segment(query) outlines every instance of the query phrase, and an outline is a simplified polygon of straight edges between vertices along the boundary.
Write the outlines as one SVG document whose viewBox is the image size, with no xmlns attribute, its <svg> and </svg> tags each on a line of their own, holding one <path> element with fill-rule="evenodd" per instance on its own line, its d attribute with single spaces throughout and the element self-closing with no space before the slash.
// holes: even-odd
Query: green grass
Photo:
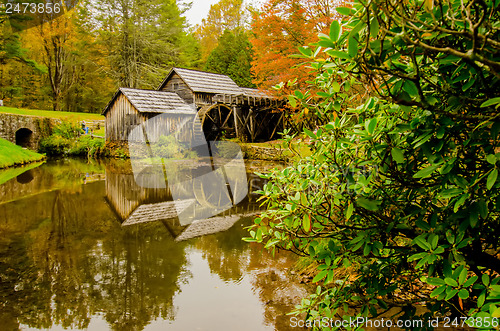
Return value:
<svg viewBox="0 0 500 331">
<path fill-rule="evenodd" d="M 8 107 L 0 107 L 0 113 L 6 113 L 22 115 L 26 115 L 44 117 L 55 118 L 67 120 L 82 121 L 104 120 L 106 118 L 99 114 L 88 113 L 84 113 L 66 112 L 45 110 L 29 109 L 24 109 Z"/>
<path fill-rule="evenodd" d="M 44 155 L 40 154 L 27 150 L 8 141 L 0 138 L 0 168 L 4 168 L 17 165 L 20 165 L 42 160 L 46 157 Z"/>
</svg>

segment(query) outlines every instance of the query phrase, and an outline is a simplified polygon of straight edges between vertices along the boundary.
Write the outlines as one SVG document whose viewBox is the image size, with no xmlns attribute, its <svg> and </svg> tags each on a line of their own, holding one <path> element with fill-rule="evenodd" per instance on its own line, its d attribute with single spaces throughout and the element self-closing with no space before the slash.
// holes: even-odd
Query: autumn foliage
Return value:
<svg viewBox="0 0 500 331">
<path fill-rule="evenodd" d="M 218 3 L 211 5 L 209 12 L 206 18 L 204 18 L 199 26 L 196 26 L 195 35 L 200 42 L 201 48 L 201 57 L 203 61 L 207 60 L 210 54 L 218 45 L 219 39 L 227 29 L 229 31 L 241 30 L 246 22 L 246 15 L 245 8 L 243 5 L 243 0 L 220 0 Z"/>
<path fill-rule="evenodd" d="M 307 68 L 300 65 L 303 60 L 289 56 L 298 52 L 297 48 L 317 41 L 319 32 L 327 32 L 331 22 L 337 18 L 336 7 L 341 6 L 343 2 L 339 0 L 267 0 L 259 10 L 253 12 L 252 35 L 250 39 L 255 53 L 252 68 L 256 84 L 261 87 L 267 89 L 281 82 L 286 82 L 298 76 L 297 87 L 305 86 L 307 80 L 312 80 L 313 76 Z"/>
</svg>

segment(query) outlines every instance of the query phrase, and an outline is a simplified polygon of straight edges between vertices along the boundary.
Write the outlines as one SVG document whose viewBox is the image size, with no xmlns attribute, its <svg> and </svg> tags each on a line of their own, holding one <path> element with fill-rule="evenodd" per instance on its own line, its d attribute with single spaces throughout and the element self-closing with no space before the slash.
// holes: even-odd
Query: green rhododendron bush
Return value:
<svg viewBox="0 0 500 331">
<path fill-rule="evenodd" d="M 318 268 L 314 281 L 320 285 L 316 293 L 303 300 L 296 313 L 306 312 L 309 320 L 357 315 L 372 318 L 397 305 L 395 318 L 427 320 L 439 316 L 486 329 L 498 329 L 500 314 L 500 203 L 498 172 L 500 165 L 499 133 L 500 129 L 500 1 L 468 1 L 464 0 L 420 1 L 353 1 L 352 8 L 337 8 L 344 18 L 342 22 L 333 21 L 329 35 L 321 34 L 316 44 L 300 48 L 300 55 L 317 75 L 309 91 L 298 91 L 289 98 L 291 106 L 307 108 L 316 115 L 328 119 L 329 123 L 313 131 L 305 130 L 311 141 L 312 155 L 283 170 L 261 175 L 270 180 L 261 191 L 261 200 L 268 210 L 256 219 L 247 241 L 263 243 L 269 250 L 286 249 L 311 258 Z M 421 329 L 432 329 L 425 322 Z"/>
</svg>

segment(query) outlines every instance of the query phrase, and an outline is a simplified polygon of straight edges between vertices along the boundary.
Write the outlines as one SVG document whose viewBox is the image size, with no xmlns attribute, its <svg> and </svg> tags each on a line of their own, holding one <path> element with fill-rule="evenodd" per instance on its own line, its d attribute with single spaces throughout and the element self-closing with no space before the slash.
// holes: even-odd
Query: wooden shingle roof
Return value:
<svg viewBox="0 0 500 331">
<path fill-rule="evenodd" d="M 166 78 L 159 87 L 159 90 L 163 88 L 174 72 L 177 73 L 193 92 L 204 93 L 212 93 L 216 94 L 220 93 L 240 95 L 244 93 L 242 90 L 230 77 L 226 75 L 181 68 L 173 68 Z"/>
<path fill-rule="evenodd" d="M 240 89 L 242 90 L 244 96 L 248 97 L 265 98 L 274 98 L 274 96 L 270 93 L 268 91 L 252 88 L 245 88 L 241 87 Z"/>
<path fill-rule="evenodd" d="M 146 90 L 127 88 L 120 88 L 113 98 L 103 111 L 103 115 L 108 111 L 120 94 L 123 94 L 137 110 L 142 113 L 161 113 L 184 114 L 194 114 L 195 110 L 185 103 L 176 93 L 152 90 Z"/>
</svg>

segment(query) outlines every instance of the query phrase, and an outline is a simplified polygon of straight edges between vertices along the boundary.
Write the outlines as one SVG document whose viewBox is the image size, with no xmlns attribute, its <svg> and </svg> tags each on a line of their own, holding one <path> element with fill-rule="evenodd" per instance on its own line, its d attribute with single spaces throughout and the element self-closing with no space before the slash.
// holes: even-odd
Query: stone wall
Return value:
<svg viewBox="0 0 500 331">
<path fill-rule="evenodd" d="M 61 122 L 59 119 L 54 119 L 41 117 L 10 114 L 0 113 L 0 137 L 14 143 L 35 151 L 39 149 L 39 144 L 41 139 L 49 136 L 52 132 L 52 128 L 56 125 Z"/>
<path fill-rule="evenodd" d="M 283 162 L 289 162 L 289 156 L 286 151 L 278 146 L 272 146 L 268 147 L 253 145 L 250 142 L 245 144 L 240 144 L 241 149 L 243 153 L 244 159 L 255 160 L 261 160 Z"/>
</svg>

